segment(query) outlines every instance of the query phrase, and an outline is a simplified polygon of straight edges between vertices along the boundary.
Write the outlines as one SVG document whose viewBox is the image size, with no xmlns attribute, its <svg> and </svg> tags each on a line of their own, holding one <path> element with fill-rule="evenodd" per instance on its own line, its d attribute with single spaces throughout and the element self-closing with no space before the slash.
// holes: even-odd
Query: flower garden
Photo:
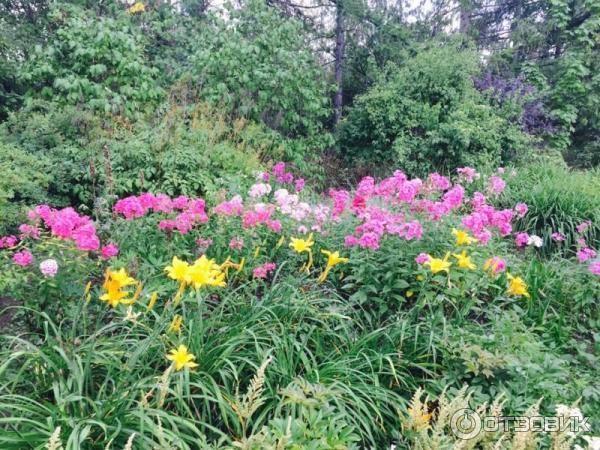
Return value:
<svg viewBox="0 0 600 450">
<path fill-rule="evenodd" d="M 599 346 L 597 301 L 600 288 L 600 262 L 588 236 L 592 223 L 581 221 L 572 234 L 558 224 L 546 240 L 518 228 L 529 215 L 527 203 L 506 204 L 505 191 L 520 175 L 517 170 L 501 169 L 485 174 L 464 166 L 449 178 L 434 172 L 424 179 L 409 179 L 400 169 L 384 180 L 365 177 L 352 189 L 313 190 L 284 163 L 278 163 L 240 191 L 222 191 L 211 200 L 146 192 L 123 198 L 91 217 L 70 208 L 34 207 L 16 234 L 0 238 L 1 297 L 16 301 L 5 308 L 0 364 L 1 449 L 47 448 L 244 449 L 446 448 L 533 449 L 598 448 L 600 438 L 593 436 L 600 423 L 600 388 L 594 346 Z M 452 434 L 451 414 L 465 406 L 497 416 L 587 417 L 590 429 L 518 433 L 487 431 L 466 442 Z M 554 247 L 555 257 L 542 258 L 543 248 Z"/>
</svg>

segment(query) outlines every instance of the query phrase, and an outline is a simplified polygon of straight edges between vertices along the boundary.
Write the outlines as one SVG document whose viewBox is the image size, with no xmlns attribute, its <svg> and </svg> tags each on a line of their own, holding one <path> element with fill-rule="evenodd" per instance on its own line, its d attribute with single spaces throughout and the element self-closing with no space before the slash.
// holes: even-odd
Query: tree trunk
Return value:
<svg viewBox="0 0 600 450">
<path fill-rule="evenodd" d="M 470 24 L 470 4 L 464 0 L 462 0 L 460 4 L 459 30 L 460 34 L 466 34 L 469 32 Z"/>
<path fill-rule="evenodd" d="M 335 55 L 335 80 L 337 88 L 334 100 L 334 125 L 337 126 L 341 120 L 343 103 L 343 66 L 345 51 L 345 41 L 344 18 L 344 14 L 342 0 L 336 0 L 336 24 L 335 32 L 336 36 Z"/>
<path fill-rule="evenodd" d="M 523 15 L 523 9 L 522 0 L 516 0 L 514 6 L 514 15 L 510 26 L 511 32 L 511 40 L 513 34 L 517 29 L 518 25 L 519 25 Z M 519 68 L 520 63 L 523 59 L 523 50 L 519 47 L 513 49 L 513 69 Z"/>
</svg>

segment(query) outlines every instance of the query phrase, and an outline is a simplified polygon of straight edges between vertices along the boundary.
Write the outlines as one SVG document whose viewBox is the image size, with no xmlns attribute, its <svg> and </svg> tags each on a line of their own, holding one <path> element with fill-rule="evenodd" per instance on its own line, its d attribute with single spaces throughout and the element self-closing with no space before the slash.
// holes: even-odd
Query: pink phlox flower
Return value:
<svg viewBox="0 0 600 450">
<path fill-rule="evenodd" d="M 451 184 L 449 179 L 447 177 L 443 176 L 436 172 L 429 174 L 428 183 L 431 187 L 435 189 L 444 191 L 450 188 Z"/>
<path fill-rule="evenodd" d="M 119 249 L 117 245 L 113 243 L 109 243 L 101 249 L 101 255 L 104 260 L 109 259 L 109 258 L 117 256 L 119 253 Z"/>
<path fill-rule="evenodd" d="M 461 167 L 463 168 L 458 168 L 457 171 L 460 180 L 463 180 L 468 183 L 472 183 L 474 180 L 479 178 L 480 176 L 476 169 L 469 167 Z"/>
<path fill-rule="evenodd" d="M 524 232 L 520 232 L 519 234 L 518 232 L 515 238 L 515 242 L 516 246 L 520 248 L 525 247 L 528 243 L 529 237 L 528 233 Z"/>
<path fill-rule="evenodd" d="M 520 202 L 522 203 L 517 203 L 517 205 L 515 207 L 515 211 L 520 218 L 524 217 L 527 213 L 528 212 L 528 208 L 527 204 Z"/>
<path fill-rule="evenodd" d="M 40 230 L 38 226 L 34 225 L 25 224 L 21 224 L 19 227 L 19 231 L 21 232 L 21 238 L 29 237 L 35 239 L 39 239 L 40 235 Z"/>
<path fill-rule="evenodd" d="M 487 188 L 490 193 L 498 195 L 499 194 L 503 192 L 506 186 L 506 185 L 505 181 L 501 178 L 497 176 L 491 176 L 488 181 L 488 185 Z"/>
<path fill-rule="evenodd" d="M 256 278 L 263 279 L 267 278 L 270 273 L 276 269 L 276 263 L 272 262 L 267 262 L 262 265 L 257 267 L 253 269 L 253 277 Z"/>
<path fill-rule="evenodd" d="M 421 252 L 415 259 L 415 262 L 420 265 L 422 265 L 429 260 L 429 255 L 426 253 Z"/>
<path fill-rule="evenodd" d="M 18 252 L 14 253 L 13 258 L 13 262 L 17 265 L 24 267 L 30 265 L 33 261 L 33 256 L 31 252 L 27 250 L 25 250 Z"/>
<path fill-rule="evenodd" d="M 229 216 L 240 216 L 243 212 L 243 201 L 241 196 L 236 195 L 231 200 L 223 202 L 213 208 L 213 212 L 218 215 Z"/>
<path fill-rule="evenodd" d="M 586 247 L 577 251 L 576 255 L 578 259 L 581 263 L 585 262 L 596 257 L 596 253 L 593 249 Z"/>
</svg>

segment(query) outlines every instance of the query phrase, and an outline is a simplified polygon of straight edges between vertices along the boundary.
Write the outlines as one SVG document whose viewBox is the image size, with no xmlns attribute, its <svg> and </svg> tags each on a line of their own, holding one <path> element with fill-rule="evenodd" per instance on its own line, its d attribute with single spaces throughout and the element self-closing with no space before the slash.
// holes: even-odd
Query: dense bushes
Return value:
<svg viewBox="0 0 600 450">
<path fill-rule="evenodd" d="M 50 162 L 42 155 L 34 156 L 14 146 L 3 143 L 0 139 L 0 184 L 0 234 L 8 233 L 10 225 L 21 219 L 25 208 L 34 204 L 46 201 L 47 197 L 46 190 L 51 182 L 51 177 L 49 172 Z"/>
<path fill-rule="evenodd" d="M 51 42 L 44 47 L 38 47 L 23 69 L 21 75 L 31 86 L 30 95 L 36 97 L 40 96 L 63 105 L 70 104 L 106 113 L 134 115 L 144 110 L 149 103 L 156 102 L 162 93 L 156 81 L 158 70 L 148 66 L 144 58 L 144 47 L 140 31 L 132 27 L 128 17 L 123 14 L 118 18 L 104 17 L 97 18 L 88 11 L 71 8 L 54 12 L 59 15 L 56 20 L 58 28 L 54 34 Z"/>
<path fill-rule="evenodd" d="M 474 88 L 472 78 L 479 71 L 475 53 L 445 46 L 422 50 L 400 67 L 390 67 L 385 75 L 362 96 L 357 97 L 342 127 L 341 144 L 342 150 L 347 157 L 354 160 L 362 160 L 374 165 L 384 162 L 392 162 L 403 167 L 411 173 L 422 174 L 430 170 L 448 170 L 469 164 L 481 166 L 516 160 L 529 152 L 531 141 L 512 120 L 512 115 L 490 106 L 488 100 Z"/>
<path fill-rule="evenodd" d="M 327 82 L 303 35 L 301 23 L 287 19 L 261 1 L 252 1 L 241 11 L 230 11 L 233 20 L 225 22 L 215 19 L 207 29 L 197 51 L 192 57 L 192 73 L 199 86 L 202 95 L 211 101 L 223 105 L 236 116 L 262 122 L 286 136 L 311 136 L 322 132 L 323 122 L 330 113 Z"/>
<path fill-rule="evenodd" d="M 165 112 L 150 123 L 103 119 L 91 113 L 83 113 L 76 107 L 56 108 L 51 104 L 39 102 L 10 118 L 0 129 L 0 137 L 18 151 L 14 157 L 33 161 L 37 164 L 10 164 L 19 182 L 5 192 L 18 192 L 24 182 L 37 194 L 16 195 L 15 204 L 47 201 L 56 207 L 68 204 L 84 205 L 90 212 L 98 200 L 106 196 L 123 196 L 145 190 L 150 190 L 176 196 L 180 194 L 214 196 L 220 189 L 246 185 L 252 174 L 260 169 L 263 161 L 284 158 L 288 151 L 288 143 L 277 133 L 246 119 L 231 120 L 214 108 L 204 103 L 189 106 L 165 105 Z M 40 179 L 28 175 L 27 171 L 34 171 L 43 161 L 47 161 Z M 6 213 L 1 220 L 7 226 L 14 221 Z M 9 164 L 8 156 L 14 156 L 7 150 L 2 159 L 3 164 Z"/>
<path fill-rule="evenodd" d="M 577 226 L 585 221 L 592 221 L 586 232 L 588 244 L 592 246 L 600 244 L 600 173 L 592 171 L 586 172 L 569 170 L 562 161 L 539 159 L 534 161 L 529 165 L 518 169 L 517 176 L 509 178 L 504 200 L 506 205 L 518 198 L 525 202 L 529 209 L 528 214 L 517 222 L 518 229 L 538 235 L 544 239 L 544 251 L 549 252 L 554 250 L 565 251 L 574 251 L 578 237 Z M 550 236 L 555 232 L 560 232 L 566 237 L 565 241 L 555 242 Z"/>
</svg>

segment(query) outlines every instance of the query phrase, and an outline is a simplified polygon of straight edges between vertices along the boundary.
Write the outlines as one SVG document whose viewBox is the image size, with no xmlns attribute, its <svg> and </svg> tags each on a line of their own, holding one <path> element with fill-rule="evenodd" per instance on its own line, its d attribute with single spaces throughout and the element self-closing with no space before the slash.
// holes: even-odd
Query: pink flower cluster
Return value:
<svg viewBox="0 0 600 450">
<path fill-rule="evenodd" d="M 0 238 L 0 249 L 5 248 L 10 248 L 16 246 L 18 242 L 18 238 L 16 236 L 12 235 L 8 235 Z"/>
<path fill-rule="evenodd" d="M 273 262 L 267 262 L 262 265 L 257 267 L 253 269 L 253 277 L 255 278 L 266 279 L 270 273 L 276 269 L 276 264 Z"/>
<path fill-rule="evenodd" d="M 364 222 L 357 226 L 354 231 L 359 237 L 351 235 L 345 237 L 345 244 L 348 246 L 358 246 L 375 250 L 379 249 L 379 241 L 385 234 L 396 235 L 408 240 L 414 239 L 419 240 L 422 236 L 422 228 L 421 224 L 418 220 L 414 220 L 407 222 L 403 213 L 393 213 L 387 210 L 372 206 L 368 206 L 357 215 Z"/>
<path fill-rule="evenodd" d="M 209 238 L 197 238 L 195 242 L 199 249 L 205 250 L 209 248 L 213 243 L 213 239 Z"/>
<path fill-rule="evenodd" d="M 551 234 L 551 238 L 556 242 L 562 242 L 566 240 L 566 236 L 563 234 L 559 232 L 555 232 Z"/>
<path fill-rule="evenodd" d="M 415 259 L 415 262 L 420 265 L 424 264 L 425 262 L 429 261 L 429 255 L 426 253 L 421 252 Z"/>
<path fill-rule="evenodd" d="M 516 234 L 515 242 L 516 246 L 520 248 L 524 247 L 528 244 L 529 240 L 529 234 L 525 232 L 521 232 Z"/>
<path fill-rule="evenodd" d="M 585 262 L 596 257 L 596 253 L 593 249 L 586 247 L 583 248 L 577 251 L 576 255 L 578 259 L 581 263 Z"/>
<path fill-rule="evenodd" d="M 39 266 L 40 272 L 45 276 L 43 277 L 51 278 L 55 277 L 58 271 L 58 263 L 53 259 L 48 259 L 43 261 L 42 261 Z"/>
<path fill-rule="evenodd" d="M 100 247 L 100 241 L 96 233 L 96 229 L 94 224 L 89 216 L 80 215 L 71 207 L 58 210 L 52 208 L 47 205 L 39 205 L 28 213 L 28 218 L 33 221 L 42 220 L 46 227 L 50 229 L 51 234 L 62 239 L 74 241 L 78 249 L 86 251 L 98 250 Z M 32 230 L 38 227 L 31 226 L 20 230 Z M 33 234 L 39 235 L 39 232 Z"/>
<path fill-rule="evenodd" d="M 17 265 L 25 267 L 26 266 L 30 265 L 33 261 L 33 257 L 32 253 L 27 250 L 25 250 L 18 252 L 14 253 L 13 258 L 14 263 Z"/>
<path fill-rule="evenodd" d="M 490 240 L 492 236 L 491 229 L 496 228 L 499 232 L 501 236 L 508 236 L 512 231 L 512 227 L 511 222 L 515 213 L 512 209 L 496 210 L 493 206 L 485 204 L 485 197 L 481 194 L 475 193 L 472 202 L 474 208 L 473 212 L 463 217 L 461 221 L 462 225 L 470 230 L 480 243 L 485 244 Z"/>
<path fill-rule="evenodd" d="M 233 250 L 241 250 L 244 246 L 244 239 L 240 237 L 235 237 L 230 240 L 229 244 L 229 248 Z"/>
<path fill-rule="evenodd" d="M 577 232 L 581 234 L 585 232 L 591 225 L 592 221 L 591 223 L 590 219 L 579 224 L 576 228 Z"/>
<path fill-rule="evenodd" d="M 411 212 L 428 211 L 430 216 L 441 217 L 460 205 L 462 201 L 464 190 L 461 186 L 456 186 L 445 193 L 441 201 L 432 201 L 428 199 L 416 200 L 417 196 L 420 192 L 423 184 L 420 179 L 409 180 L 403 172 L 397 171 L 391 176 L 378 183 L 371 177 L 365 177 L 359 183 L 355 194 L 351 201 L 351 211 L 363 222 L 354 229 L 354 235 L 345 236 L 345 245 L 350 246 L 358 246 L 375 250 L 379 248 L 381 238 L 386 234 L 399 236 L 407 240 L 422 239 L 422 226 L 418 219 L 407 220 L 406 212 L 401 209 L 407 203 Z M 429 182 L 434 190 L 445 190 L 450 188 L 450 182 L 438 174 L 429 178 Z M 339 206 L 334 205 L 334 214 L 338 214 L 347 203 L 346 196 L 339 193 L 345 191 L 334 191 L 333 195 L 340 197 Z M 376 203 L 382 203 L 398 207 L 400 211 L 394 211 L 374 205 Z"/>
<path fill-rule="evenodd" d="M 295 190 L 297 193 L 302 192 L 305 186 L 305 180 L 301 178 L 300 179 L 296 179 L 295 184 Z"/>
<path fill-rule="evenodd" d="M 506 270 L 507 266 L 507 264 L 505 260 L 497 256 L 495 256 L 486 261 L 486 267 L 487 267 L 496 274 L 500 273 Z"/>
<path fill-rule="evenodd" d="M 457 172 L 459 176 L 459 180 L 464 181 L 468 183 L 472 183 L 474 180 L 479 179 L 480 175 L 476 170 L 476 169 L 469 167 L 462 167 L 464 168 L 459 168 L 458 167 Z"/>
<path fill-rule="evenodd" d="M 415 210 L 420 210 L 426 212 L 430 220 L 438 220 L 447 215 L 452 211 L 459 208 L 462 205 L 464 197 L 464 187 L 457 185 L 444 194 L 441 201 L 433 201 L 429 199 L 423 199 L 418 201 L 415 205 Z"/>
<path fill-rule="evenodd" d="M 252 186 L 251 187 L 249 191 L 249 196 L 253 198 L 259 198 L 269 194 L 272 190 L 271 185 L 264 183 L 257 183 Z"/>
<path fill-rule="evenodd" d="M 177 230 L 180 234 L 185 234 L 191 231 L 194 226 L 199 223 L 205 223 L 209 220 L 205 210 L 205 203 L 203 199 L 190 199 L 186 196 L 182 196 L 172 199 L 168 196 L 164 194 L 155 195 L 151 193 L 144 193 L 138 196 L 132 196 L 121 199 L 117 202 L 113 208 L 115 212 L 123 215 L 127 220 L 131 220 L 135 218 L 141 218 L 151 211 L 168 214 L 179 211 L 175 218 L 162 220 L 159 224 L 159 228 L 163 230 Z"/>
<path fill-rule="evenodd" d="M 116 256 L 119 254 L 119 249 L 117 245 L 113 243 L 109 243 L 101 249 L 101 254 L 102 258 L 106 260 Z"/>
<path fill-rule="evenodd" d="M 291 194 L 285 189 L 278 189 L 274 194 L 275 200 L 279 210 L 283 214 L 292 218 L 297 221 L 301 221 L 305 219 L 310 215 L 312 208 L 308 203 L 300 201 L 299 196 L 295 194 Z"/>
<path fill-rule="evenodd" d="M 422 226 L 420 221 L 416 219 L 409 220 L 407 215 L 422 212 L 427 214 L 429 220 L 438 220 L 464 205 L 465 191 L 461 185 L 457 184 L 453 186 L 448 178 L 436 173 L 430 175 L 425 185 L 419 178 L 409 180 L 403 172 L 397 171 L 391 176 L 378 183 L 371 177 L 364 177 L 358 185 L 354 196 L 350 202 L 352 212 L 363 222 L 355 228 L 355 235 L 346 236 L 345 241 L 346 245 L 375 249 L 379 248 L 379 241 L 385 234 L 396 235 L 408 240 L 422 238 Z M 332 216 L 336 217 L 343 211 L 348 202 L 345 191 L 333 191 L 329 193 L 334 199 L 334 211 Z M 386 204 L 386 208 L 380 208 L 372 204 Z M 393 207 L 400 211 L 392 212 Z M 439 198 L 439 191 L 443 192 Z"/>
<path fill-rule="evenodd" d="M 436 172 L 429 174 L 428 180 L 428 184 L 434 189 L 440 190 L 444 191 L 450 188 L 451 184 L 450 180 L 446 177 L 443 176 Z"/>
<path fill-rule="evenodd" d="M 279 162 L 274 165 L 272 171 L 276 178 L 277 182 L 282 183 L 291 183 L 294 181 L 294 177 L 292 173 L 286 171 L 286 166 L 284 162 Z"/>
<path fill-rule="evenodd" d="M 238 216 L 242 214 L 244 209 L 243 201 L 241 196 L 237 195 L 230 200 L 222 202 L 213 209 L 213 213 L 224 216 Z"/>
<path fill-rule="evenodd" d="M 336 220 L 344 213 L 348 205 L 350 197 L 350 193 L 345 190 L 341 190 L 329 189 L 329 196 L 332 200 L 333 204 L 332 209 L 332 218 Z"/>
<path fill-rule="evenodd" d="M 519 218 L 523 218 L 527 213 L 528 212 L 528 208 L 527 204 L 523 203 L 517 203 L 517 204 L 514 209 L 517 214 L 517 215 Z"/>
<path fill-rule="evenodd" d="M 488 191 L 492 194 L 496 194 L 497 195 L 503 192 L 506 186 L 506 185 L 505 181 L 501 178 L 497 176 L 491 176 L 488 181 L 488 188 L 487 186 Z M 498 173 L 502 173 L 504 172 L 500 172 Z"/>
<path fill-rule="evenodd" d="M 19 230 L 21 233 L 21 238 L 29 237 L 33 239 L 39 239 L 40 235 L 40 230 L 38 226 L 37 225 L 33 225 L 27 224 L 24 223 L 19 226 Z"/>
<path fill-rule="evenodd" d="M 587 220 L 577 225 L 576 229 L 578 234 L 580 235 L 576 241 L 579 248 L 576 254 L 577 258 L 580 263 L 585 263 L 597 257 L 597 253 L 593 248 L 589 248 L 585 238 L 581 235 L 585 233 L 592 224 L 591 220 Z M 591 261 L 588 267 L 589 272 L 595 275 L 600 275 L 600 260 Z"/>
<path fill-rule="evenodd" d="M 259 203 L 254 205 L 254 210 L 245 212 L 242 219 L 242 226 L 245 228 L 253 228 L 261 224 L 266 225 L 271 230 L 277 233 L 281 231 L 282 226 L 279 220 L 270 219 L 274 211 L 274 205 Z"/>
</svg>

